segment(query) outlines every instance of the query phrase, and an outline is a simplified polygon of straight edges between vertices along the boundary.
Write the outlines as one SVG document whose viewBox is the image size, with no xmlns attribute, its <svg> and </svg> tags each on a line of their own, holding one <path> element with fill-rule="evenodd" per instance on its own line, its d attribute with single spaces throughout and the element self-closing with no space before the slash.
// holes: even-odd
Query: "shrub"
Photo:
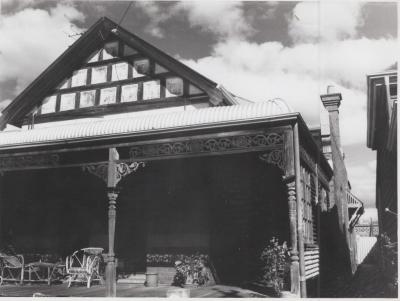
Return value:
<svg viewBox="0 0 400 301">
<path fill-rule="evenodd" d="M 286 269 L 289 259 L 288 249 L 285 241 L 281 246 L 277 238 L 273 237 L 270 241 L 268 245 L 264 248 L 260 256 L 260 259 L 262 263 L 262 272 L 259 283 L 260 282 L 267 287 L 271 288 L 275 293 L 276 295 L 280 295 L 280 293 L 283 288 L 285 276 Z"/>
</svg>

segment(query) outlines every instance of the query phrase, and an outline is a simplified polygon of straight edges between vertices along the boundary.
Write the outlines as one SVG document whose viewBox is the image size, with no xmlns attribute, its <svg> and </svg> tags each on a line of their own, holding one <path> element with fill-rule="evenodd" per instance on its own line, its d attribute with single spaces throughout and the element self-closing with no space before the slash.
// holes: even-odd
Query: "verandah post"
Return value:
<svg viewBox="0 0 400 301">
<path fill-rule="evenodd" d="M 299 256 L 297 240 L 297 214 L 296 191 L 295 175 L 294 152 L 293 130 L 291 129 L 284 132 L 284 173 L 283 180 L 286 186 L 286 190 L 288 203 L 289 225 L 290 237 L 290 287 L 291 293 L 300 296 L 299 260 Z"/>
<path fill-rule="evenodd" d="M 117 150 L 114 148 L 109 148 L 109 155 L 108 170 L 107 185 L 108 191 L 107 193 L 109 205 L 108 210 L 108 238 L 109 246 L 106 270 L 106 297 L 116 297 L 116 268 L 114 248 L 115 236 L 116 212 L 116 201 L 118 197 L 118 192 L 116 188 L 118 180 L 117 177 L 117 173 L 116 162 L 119 158 Z"/>
<path fill-rule="evenodd" d="M 299 259 L 299 269 L 300 291 L 300 297 L 305 298 L 307 297 L 306 286 L 305 272 L 304 253 L 304 247 L 303 224 L 303 219 L 302 198 L 303 192 L 302 187 L 301 180 L 300 155 L 300 145 L 299 130 L 298 123 L 296 123 L 293 128 L 293 132 L 294 134 L 293 138 L 294 144 L 294 158 L 295 176 L 296 190 L 297 220 L 297 232 Z"/>
</svg>

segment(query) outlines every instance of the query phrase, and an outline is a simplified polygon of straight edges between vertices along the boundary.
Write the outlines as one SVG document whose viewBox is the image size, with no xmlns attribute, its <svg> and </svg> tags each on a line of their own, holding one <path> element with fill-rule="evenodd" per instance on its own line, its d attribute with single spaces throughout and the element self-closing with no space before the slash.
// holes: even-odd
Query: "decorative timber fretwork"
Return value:
<svg viewBox="0 0 400 301">
<path fill-rule="evenodd" d="M 269 150 L 259 156 L 259 158 L 263 161 L 267 163 L 272 164 L 276 166 L 282 170 L 284 172 L 285 172 L 284 167 L 283 150 L 284 149 L 281 148 L 277 149 Z"/>
<path fill-rule="evenodd" d="M 117 163 L 115 164 L 116 174 L 115 172 L 116 178 L 116 185 L 123 178 L 128 175 L 138 170 L 140 166 L 145 167 L 145 162 L 136 162 L 136 161 L 129 164 L 121 162 L 122 163 Z M 108 170 L 109 164 L 107 163 L 101 163 L 97 164 L 91 164 L 82 166 L 82 170 L 90 173 L 98 177 L 104 181 L 107 185 L 108 177 Z"/>
<path fill-rule="evenodd" d="M 20 169 L 36 167 L 46 167 L 44 166 L 50 167 L 59 166 L 60 156 L 57 154 L 37 154 L 35 155 L 24 155 L 14 156 L 0 157 L 0 171 L 10 170 L 15 169 Z"/>
<path fill-rule="evenodd" d="M 242 135 L 231 136 L 200 139 L 194 139 L 164 143 L 148 144 L 131 147 L 129 152 L 131 160 L 136 160 L 141 158 L 145 158 L 169 156 L 190 155 L 212 153 L 226 152 L 250 149 L 274 149 L 283 145 L 283 134 L 274 132 L 269 133 L 261 133 Z"/>
<path fill-rule="evenodd" d="M 300 146 L 300 157 L 308 167 L 310 170 L 314 170 L 315 168 L 316 161 L 314 160 L 302 146 Z"/>
</svg>

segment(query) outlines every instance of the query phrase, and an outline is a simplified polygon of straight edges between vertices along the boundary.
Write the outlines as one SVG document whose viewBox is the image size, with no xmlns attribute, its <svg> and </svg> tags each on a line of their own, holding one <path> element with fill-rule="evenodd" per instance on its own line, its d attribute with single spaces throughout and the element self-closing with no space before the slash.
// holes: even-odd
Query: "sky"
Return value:
<svg viewBox="0 0 400 301">
<path fill-rule="evenodd" d="M 120 25 L 137 35 L 238 95 L 254 101 L 282 98 L 296 111 L 300 112 L 310 128 L 321 126 L 321 115 L 326 118 L 319 96 L 326 93 L 327 86 L 332 84 L 343 97 L 340 109 L 340 127 L 345 160 L 353 193 L 363 201 L 366 207 L 375 207 L 375 181 L 376 153 L 366 147 L 367 106 L 366 87 L 366 75 L 387 69 L 394 64 L 397 58 L 397 8 L 395 2 L 383 2 L 327 1 L 288 2 L 270 1 L 259 2 L 213 1 L 154 2 L 150 1 L 133 2 Z M 78 1 L 0 0 L 0 109 L 4 107 L 69 46 L 83 32 L 102 16 L 106 16 L 118 23 L 130 3 L 125 1 Z"/>
</svg>

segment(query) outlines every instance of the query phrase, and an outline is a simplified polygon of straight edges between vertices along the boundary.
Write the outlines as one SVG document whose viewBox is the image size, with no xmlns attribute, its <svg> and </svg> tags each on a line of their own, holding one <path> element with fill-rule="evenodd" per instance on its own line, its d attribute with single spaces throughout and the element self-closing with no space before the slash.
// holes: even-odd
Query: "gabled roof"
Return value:
<svg viewBox="0 0 400 301">
<path fill-rule="evenodd" d="M 103 43 L 111 36 L 117 36 L 129 46 L 145 54 L 150 58 L 190 81 L 206 92 L 209 96 L 211 101 L 214 105 L 218 105 L 225 101 L 228 104 L 234 104 L 223 96 L 222 92 L 217 87 L 216 83 L 188 67 L 174 58 L 121 27 L 106 17 L 102 17 L 93 25 L 73 44 L 46 69 L 23 91 L 3 110 L 3 114 L 0 118 L 0 130 L 4 129 L 7 123 L 18 126 L 23 117 L 27 114 L 47 96 L 54 87 L 55 87 L 75 70 L 96 50 L 102 47 Z"/>
</svg>

